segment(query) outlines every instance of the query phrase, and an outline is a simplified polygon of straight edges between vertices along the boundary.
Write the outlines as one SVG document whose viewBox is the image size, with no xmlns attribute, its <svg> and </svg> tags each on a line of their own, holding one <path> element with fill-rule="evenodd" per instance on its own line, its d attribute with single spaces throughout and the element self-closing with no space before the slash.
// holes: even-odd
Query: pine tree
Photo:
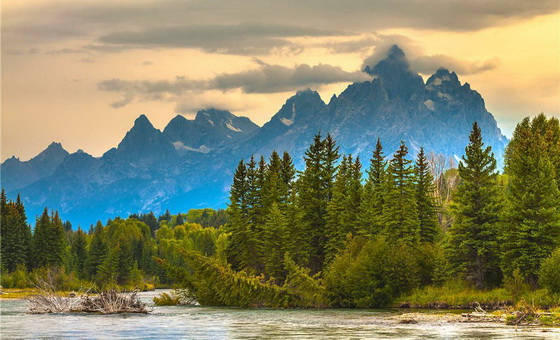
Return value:
<svg viewBox="0 0 560 340">
<path fill-rule="evenodd" d="M 517 267 L 531 284 L 536 285 L 538 278 L 538 273 L 541 262 L 551 254 L 554 249 L 560 245 L 560 193 L 557 180 L 558 176 L 553 162 L 560 157 L 560 149 L 558 120 L 554 119 L 549 120 L 542 114 L 530 121 L 528 117 L 517 125 L 512 139 L 507 149 L 505 159 L 506 166 L 505 170 L 509 177 L 509 181 L 506 193 L 507 205 L 504 215 L 504 227 L 501 234 L 503 254 L 502 265 L 505 274 L 510 276 Z M 551 147 L 555 142 L 557 147 Z"/>
<path fill-rule="evenodd" d="M 102 222 L 98 221 L 94 229 L 89 247 L 86 265 L 87 269 L 89 273 L 90 277 L 94 278 L 97 274 L 100 267 L 104 262 L 108 254 L 108 248 L 103 239 L 103 227 Z"/>
<path fill-rule="evenodd" d="M 384 229 L 383 218 L 383 207 L 385 199 L 385 188 L 387 163 L 384 158 L 382 145 L 380 139 L 378 138 L 374 152 L 370 161 L 370 166 L 367 171 L 368 177 L 364 186 L 363 195 L 360 210 L 360 219 L 361 233 L 367 235 L 374 235 L 378 234 Z"/>
<path fill-rule="evenodd" d="M 148 214 L 143 214 L 140 216 L 140 220 L 150 227 L 150 228 L 152 235 L 155 235 L 156 230 L 160 227 L 158 221 L 153 212 L 149 212 Z M 111 224 L 108 220 L 107 225 Z"/>
<path fill-rule="evenodd" d="M 337 169 L 336 163 L 339 157 L 338 148 L 329 134 L 325 140 L 321 140 L 321 135 L 317 133 L 312 144 L 306 152 L 304 158 L 306 166 L 298 181 L 298 213 L 299 221 L 298 226 L 303 229 L 300 233 L 306 238 L 303 241 L 301 254 L 305 257 L 297 260 L 307 264 L 311 271 L 315 273 L 321 270 L 324 262 L 326 239 L 326 227 L 327 206 L 332 197 L 332 190 L 335 173 Z"/>
<path fill-rule="evenodd" d="M 247 213 L 246 236 L 242 266 L 245 268 L 250 268 L 260 274 L 264 269 L 264 265 L 262 259 L 262 233 L 264 222 L 264 217 L 262 211 L 262 186 L 264 179 L 264 166 L 263 162 L 257 164 L 253 156 L 247 164 L 247 192 L 246 196 L 247 204 Z"/>
<path fill-rule="evenodd" d="M 343 248 L 345 239 L 348 232 L 345 225 L 344 225 L 342 216 L 346 207 L 345 201 L 347 197 L 352 164 L 352 160 L 351 156 L 343 156 L 342 160 L 339 166 L 335 181 L 333 187 L 333 197 L 328 203 L 327 209 L 326 236 L 327 239 L 325 247 L 325 265 L 328 265 L 334 258 L 337 253 Z"/>
<path fill-rule="evenodd" d="M 410 244 L 413 244 L 419 241 L 420 222 L 418 216 L 418 210 L 416 200 L 416 195 L 414 181 L 414 170 L 411 165 L 412 161 L 406 158 L 408 154 L 408 150 L 403 141 L 394 155 L 387 172 L 388 180 L 387 182 L 388 188 L 383 208 L 383 222 L 385 226 L 384 232 L 389 240 L 396 241 L 403 241 Z"/>
<path fill-rule="evenodd" d="M 10 202 L 5 204 L 4 210 L 2 218 L 1 258 L 2 267 L 9 272 L 14 271 L 18 266 L 22 266 L 26 267 L 28 263 L 29 244 L 28 239 L 28 226 L 25 222 L 25 217 L 21 215 L 21 211 L 15 203 Z"/>
<path fill-rule="evenodd" d="M 160 215 L 158 219 L 159 222 L 164 221 L 171 221 L 171 212 L 170 214 L 169 210 L 166 210 L 164 214 Z"/>
<path fill-rule="evenodd" d="M 268 167 L 266 168 L 266 172 L 264 178 L 264 184 L 262 188 L 263 212 L 267 214 L 274 203 L 281 205 L 285 205 L 286 203 L 287 191 L 288 189 L 281 177 L 282 161 L 276 151 L 273 151 L 270 158 Z"/>
<path fill-rule="evenodd" d="M 176 217 L 175 225 L 181 225 L 185 223 L 183 216 L 181 213 L 178 213 Z"/>
<path fill-rule="evenodd" d="M 435 189 L 434 180 L 429 168 L 429 166 L 423 148 L 421 148 L 417 158 L 415 166 L 416 186 L 416 199 L 419 217 L 420 227 L 420 241 L 423 242 L 433 243 L 438 232 L 438 224 L 437 209 L 435 197 Z"/>
<path fill-rule="evenodd" d="M 281 163 L 280 177 L 285 187 L 286 192 L 283 192 L 284 197 L 282 197 L 281 201 L 286 202 L 290 201 L 290 197 L 292 194 L 296 172 L 291 156 L 288 152 L 284 152 Z"/>
<path fill-rule="evenodd" d="M 86 234 L 79 226 L 76 232 L 75 232 L 72 244 L 72 254 L 74 258 L 74 262 L 76 271 L 79 278 L 85 279 L 86 277 L 87 251 L 87 245 Z"/>
<path fill-rule="evenodd" d="M 103 257 L 103 262 L 99 266 L 96 274 L 95 275 L 95 282 L 100 285 L 105 286 L 117 284 L 118 271 L 119 265 L 119 252 L 120 244 L 117 245 L 108 251 L 107 256 Z"/>
<path fill-rule="evenodd" d="M 46 207 L 43 214 L 37 219 L 33 236 L 32 243 L 33 264 L 35 268 L 46 267 L 59 267 L 64 265 L 66 254 L 66 237 L 62 222 L 57 212 L 54 212 L 50 217 Z"/>
<path fill-rule="evenodd" d="M 0 221 L 0 245 L 1 267 L 6 270 L 11 271 L 15 270 L 18 266 L 29 267 L 31 240 L 31 231 L 27 221 L 25 209 L 18 194 L 16 202 L 8 202 L 4 191 L 2 190 L 0 197 L 1 212 Z"/>
<path fill-rule="evenodd" d="M 284 266 L 284 255 L 286 251 L 286 228 L 284 216 L 277 203 L 273 203 L 272 207 L 267 215 L 267 221 L 264 230 L 264 245 L 263 243 L 265 262 L 265 273 L 270 276 L 275 278 L 278 282 L 282 282 L 285 277 Z"/>
<path fill-rule="evenodd" d="M 247 261 L 244 257 L 246 253 L 247 228 L 248 220 L 248 216 L 247 195 L 248 191 L 247 176 L 247 169 L 244 160 L 241 160 L 234 174 L 233 181 L 230 192 L 230 203 L 227 211 L 230 221 L 226 228 L 230 234 L 230 241 L 227 246 L 226 253 L 227 260 L 232 266 L 232 268 L 237 270 L 242 269 L 242 265 Z"/>
<path fill-rule="evenodd" d="M 490 147 L 484 147 L 481 132 L 478 124 L 474 122 L 472 131 L 469 138 L 470 142 L 466 148 L 466 153 L 459 164 L 458 169 L 460 180 L 454 200 L 452 210 L 455 221 L 449 230 L 449 239 L 448 250 L 449 262 L 456 272 L 480 289 L 498 284 L 501 279 L 498 257 L 498 225 L 501 208 L 500 201 L 500 189 L 497 183 L 496 161 Z"/>
</svg>

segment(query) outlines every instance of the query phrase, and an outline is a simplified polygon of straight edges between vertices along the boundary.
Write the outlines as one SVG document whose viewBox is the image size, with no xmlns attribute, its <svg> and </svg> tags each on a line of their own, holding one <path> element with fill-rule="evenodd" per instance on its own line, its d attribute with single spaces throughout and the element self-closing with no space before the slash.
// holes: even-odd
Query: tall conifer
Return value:
<svg viewBox="0 0 560 340">
<path fill-rule="evenodd" d="M 455 271 L 480 289 L 498 284 L 501 279 L 501 273 L 499 267 L 498 223 L 501 210 L 500 199 L 500 191 L 497 181 L 496 162 L 490 147 L 484 146 L 480 129 L 477 123 L 474 123 L 472 131 L 469 137 L 470 141 L 463 156 L 458 168 L 460 180 L 454 200 L 452 210 L 455 220 L 449 231 L 449 239 L 448 250 L 449 260 Z"/>
</svg>

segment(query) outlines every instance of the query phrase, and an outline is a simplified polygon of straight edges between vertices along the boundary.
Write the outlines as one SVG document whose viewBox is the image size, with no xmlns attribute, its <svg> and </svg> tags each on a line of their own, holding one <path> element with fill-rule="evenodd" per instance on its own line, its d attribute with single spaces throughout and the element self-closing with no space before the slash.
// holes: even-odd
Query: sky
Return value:
<svg viewBox="0 0 560 340">
<path fill-rule="evenodd" d="M 28 0 L 1 2 L 1 161 L 15 155 L 23 161 L 33 157 L 54 141 L 60 142 L 69 153 L 81 149 L 97 157 L 116 146 L 140 114 L 146 114 L 155 127 L 161 129 L 178 113 L 192 119 L 198 110 L 212 107 L 229 110 L 239 116 L 247 116 L 259 125 L 265 124 L 298 89 L 309 88 L 318 91 L 324 101 L 341 92 L 351 83 L 369 79 L 361 70 L 379 60 L 391 44 L 398 44 L 410 60 L 411 68 L 426 79 L 441 66 L 457 72 L 461 82 L 467 82 L 484 97 L 487 108 L 495 117 L 503 133 L 509 138 L 518 120 L 543 112 L 550 116 L 560 116 L 560 3 L 556 0 L 297 0 L 119 0 Z"/>
</svg>

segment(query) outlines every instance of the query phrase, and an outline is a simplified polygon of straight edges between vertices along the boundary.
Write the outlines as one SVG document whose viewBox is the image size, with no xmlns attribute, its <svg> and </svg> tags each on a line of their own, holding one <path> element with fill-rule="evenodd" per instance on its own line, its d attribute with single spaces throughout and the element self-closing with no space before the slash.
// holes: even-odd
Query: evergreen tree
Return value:
<svg viewBox="0 0 560 340">
<path fill-rule="evenodd" d="M 100 285 L 105 286 L 111 285 L 117 283 L 118 270 L 119 266 L 119 250 L 120 246 L 118 243 L 114 248 L 110 249 L 105 257 L 104 256 L 103 261 L 99 266 L 97 272 L 95 276 L 95 282 Z"/>
<path fill-rule="evenodd" d="M 246 238 L 242 263 L 242 267 L 246 268 L 250 268 L 259 273 L 264 270 L 264 265 L 262 259 L 262 233 L 264 222 L 264 216 L 262 212 L 262 186 L 264 179 L 264 166 L 263 162 L 257 164 L 253 156 L 247 164 L 247 191 L 246 195 L 247 205 L 247 211 Z"/>
<path fill-rule="evenodd" d="M 408 154 L 408 150 L 403 141 L 398 149 L 395 153 L 388 169 L 388 189 L 383 208 L 383 220 L 385 227 L 385 232 L 388 240 L 399 241 L 403 241 L 410 244 L 413 244 L 419 241 L 420 222 L 418 216 L 418 211 L 416 199 L 416 194 L 414 182 L 414 170 L 411 165 L 412 161 L 406 158 Z"/>
<path fill-rule="evenodd" d="M 182 214 L 180 213 L 178 213 L 176 217 L 176 220 L 175 225 L 181 225 L 185 223 L 185 221 Z"/>
<path fill-rule="evenodd" d="M 299 227 L 303 229 L 301 233 L 305 238 L 303 241 L 301 254 L 303 258 L 295 259 L 302 263 L 306 263 L 313 273 L 320 271 L 324 262 L 326 242 L 326 227 L 327 206 L 332 197 L 332 189 L 334 181 L 334 176 L 337 169 L 336 163 L 339 157 L 338 148 L 329 134 L 325 140 L 321 140 L 320 133 L 314 137 L 314 141 L 305 154 L 304 159 L 306 166 L 298 181 L 298 207 Z"/>
<path fill-rule="evenodd" d="M 328 203 L 326 229 L 326 236 L 327 240 L 325 248 L 325 265 L 328 265 L 339 251 L 343 248 L 345 239 L 348 232 L 344 224 L 342 216 L 346 207 L 345 201 L 347 197 L 352 164 L 352 160 L 351 156 L 343 156 L 342 160 L 339 166 L 335 181 L 333 187 L 333 197 Z"/>
<path fill-rule="evenodd" d="M 360 222 L 362 234 L 371 235 L 379 234 L 384 229 L 383 216 L 383 207 L 385 199 L 385 188 L 387 163 L 384 157 L 382 146 L 380 139 L 378 138 L 374 152 L 370 161 L 370 166 L 367 172 L 368 176 L 364 187 L 360 210 Z"/>
<path fill-rule="evenodd" d="M 285 197 L 284 196 L 281 201 L 288 202 L 292 193 L 293 189 L 296 172 L 291 156 L 288 152 L 284 152 L 281 163 L 280 177 L 286 188 Z"/>
<path fill-rule="evenodd" d="M 435 189 L 434 180 L 429 168 L 429 166 L 423 148 L 421 148 L 417 158 L 415 166 L 416 186 L 416 201 L 418 210 L 420 226 L 420 241 L 424 242 L 433 243 L 438 232 L 438 224 L 437 209 L 435 197 Z"/>
<path fill-rule="evenodd" d="M 344 247 L 344 243 L 348 234 L 356 235 L 358 228 L 358 221 L 361 197 L 361 165 L 358 157 L 354 163 L 351 155 L 344 157 L 338 168 L 335 182 L 333 186 L 333 193 L 332 198 L 328 204 L 326 229 L 327 231 L 327 240 L 325 252 L 325 265 L 329 264 L 337 253 L 341 251 Z"/>
<path fill-rule="evenodd" d="M 79 278 L 86 279 L 87 250 L 87 241 L 85 233 L 79 226 L 77 230 L 74 234 L 72 245 L 72 254 L 74 259 L 75 269 Z"/>
<path fill-rule="evenodd" d="M 1 251 L 2 267 L 5 270 L 9 272 L 13 271 L 19 266 L 27 267 L 28 261 L 29 244 L 28 237 L 29 228 L 25 221 L 25 216 L 21 216 L 21 211 L 16 203 L 8 202 L 10 203 L 5 203 L 2 219 Z"/>
<path fill-rule="evenodd" d="M 517 125 L 512 139 L 507 149 L 505 159 L 506 166 L 505 170 L 509 177 L 509 181 L 506 192 L 507 204 L 504 215 L 504 226 L 501 234 L 503 254 L 502 267 L 506 275 L 512 275 L 513 271 L 518 268 L 531 284 L 537 285 L 539 267 L 542 261 L 549 256 L 556 247 L 560 245 L 560 194 L 554 162 L 560 157 L 560 149 L 558 120 L 554 119 L 549 120 L 542 114 L 530 121 L 528 117 Z M 550 146 L 556 142 L 556 148 Z"/>
<path fill-rule="evenodd" d="M 172 218 L 170 213 L 169 210 L 166 210 L 164 214 L 160 215 L 158 219 L 159 222 L 164 221 L 171 221 L 171 217 Z"/>
<path fill-rule="evenodd" d="M 150 227 L 150 228 L 152 235 L 155 235 L 156 230 L 160 227 L 158 221 L 153 212 L 149 212 L 148 214 L 143 214 L 140 216 L 140 220 Z M 107 225 L 111 224 L 108 220 Z"/>
<path fill-rule="evenodd" d="M 43 214 L 37 219 L 32 241 L 32 252 L 34 260 L 33 263 L 36 268 L 45 267 L 59 267 L 63 265 L 65 260 L 66 242 L 65 232 L 60 218 L 57 211 L 50 216 L 46 207 Z"/>
<path fill-rule="evenodd" d="M 276 151 L 273 151 L 270 158 L 268 167 L 264 176 L 264 184 L 262 188 L 263 212 L 268 213 L 274 203 L 285 205 L 286 201 L 282 201 L 286 198 L 287 187 L 284 183 L 281 177 L 282 161 Z"/>
<path fill-rule="evenodd" d="M 277 203 L 274 202 L 267 216 L 267 221 L 264 230 L 264 239 L 265 273 L 270 276 L 275 278 L 278 282 L 282 282 L 285 277 L 284 266 L 284 255 L 286 251 L 286 229 L 284 216 Z"/>
<path fill-rule="evenodd" d="M 497 183 L 496 161 L 490 147 L 484 147 L 481 132 L 478 124 L 474 122 L 472 131 L 469 138 L 470 142 L 466 148 L 466 153 L 459 164 L 458 170 L 460 178 L 452 209 L 455 221 L 449 230 L 449 238 L 448 251 L 449 261 L 453 269 L 475 285 L 479 289 L 499 284 L 501 277 L 498 259 L 498 226 L 500 211 L 500 190 Z"/>
<path fill-rule="evenodd" d="M 108 254 L 108 248 L 103 239 L 103 227 L 102 222 L 98 221 L 94 229 L 89 247 L 87 259 L 87 268 L 90 276 L 93 278 L 97 275 L 100 267 L 104 262 Z"/>
<path fill-rule="evenodd" d="M 247 195 L 248 191 L 247 174 L 247 170 L 245 162 L 241 159 L 234 174 L 233 181 L 230 192 L 230 203 L 227 211 L 230 221 L 226 227 L 230 234 L 230 241 L 227 246 L 226 253 L 227 261 L 231 264 L 233 269 L 239 270 L 246 261 L 245 257 L 246 251 L 247 230 L 248 216 Z"/>
</svg>

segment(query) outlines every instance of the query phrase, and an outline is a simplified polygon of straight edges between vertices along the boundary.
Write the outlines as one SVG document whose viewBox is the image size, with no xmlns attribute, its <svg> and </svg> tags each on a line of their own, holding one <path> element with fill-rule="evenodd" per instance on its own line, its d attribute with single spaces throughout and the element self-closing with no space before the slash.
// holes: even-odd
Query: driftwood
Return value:
<svg viewBox="0 0 560 340">
<path fill-rule="evenodd" d="M 79 297 L 76 293 L 72 292 L 66 296 L 57 293 L 53 286 L 41 279 L 36 285 L 40 292 L 40 294 L 25 299 L 28 305 L 29 313 L 36 314 L 81 312 L 106 314 L 127 313 L 146 313 L 151 312 L 141 300 L 137 296 L 138 291 L 126 292 L 113 289 L 99 293 L 98 295 L 89 295 L 90 290 L 82 291 Z"/>
<path fill-rule="evenodd" d="M 103 292 L 96 296 L 83 295 L 80 300 L 79 311 L 84 312 L 89 312 L 106 314 L 129 313 L 141 313 L 145 314 L 149 312 L 144 303 L 137 296 L 138 291 L 133 291 L 128 293 L 122 292 L 113 289 L 108 291 Z"/>
</svg>

